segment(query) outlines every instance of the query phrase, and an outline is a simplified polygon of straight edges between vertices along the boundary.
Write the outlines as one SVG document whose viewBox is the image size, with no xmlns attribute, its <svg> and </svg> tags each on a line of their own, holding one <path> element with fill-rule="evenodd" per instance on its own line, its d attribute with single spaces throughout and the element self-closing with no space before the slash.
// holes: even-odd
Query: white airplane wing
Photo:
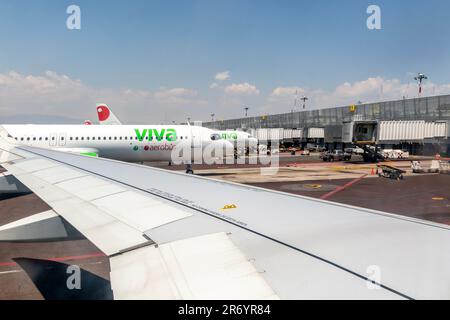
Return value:
<svg viewBox="0 0 450 320">
<path fill-rule="evenodd" d="M 49 205 L 54 212 L 61 216 L 105 253 L 109 257 L 111 269 L 111 285 L 116 299 L 450 299 L 450 233 L 449 226 L 298 196 L 121 162 L 17 145 L 3 133 L 0 142 L 0 164 Z"/>
</svg>

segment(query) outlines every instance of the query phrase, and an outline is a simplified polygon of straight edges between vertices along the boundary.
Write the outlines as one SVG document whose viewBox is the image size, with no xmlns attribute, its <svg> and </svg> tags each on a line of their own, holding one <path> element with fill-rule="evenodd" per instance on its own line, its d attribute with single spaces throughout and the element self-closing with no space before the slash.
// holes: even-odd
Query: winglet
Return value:
<svg viewBox="0 0 450 320">
<path fill-rule="evenodd" d="M 97 104 L 96 108 L 98 117 L 100 124 L 105 125 L 121 125 L 121 123 L 106 104 Z"/>
</svg>

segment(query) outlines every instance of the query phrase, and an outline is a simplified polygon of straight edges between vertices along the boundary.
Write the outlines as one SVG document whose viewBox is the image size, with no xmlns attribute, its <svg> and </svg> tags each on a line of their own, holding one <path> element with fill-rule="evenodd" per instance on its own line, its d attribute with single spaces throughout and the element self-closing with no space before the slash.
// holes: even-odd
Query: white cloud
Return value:
<svg viewBox="0 0 450 320">
<path fill-rule="evenodd" d="M 274 89 L 271 94 L 272 97 L 283 97 L 299 95 L 305 93 L 305 89 L 304 89 L 300 87 L 278 87 Z"/>
<path fill-rule="evenodd" d="M 174 115 L 173 118 L 182 117 L 183 111 L 190 107 L 194 109 L 205 105 L 206 101 L 197 98 L 198 94 L 195 90 L 184 88 L 161 88 L 155 92 L 147 90 L 96 88 L 88 86 L 79 80 L 75 80 L 66 75 L 59 74 L 48 70 L 42 75 L 26 75 L 13 71 L 7 73 L 0 74 L 0 117 L 14 117 L 21 115 L 52 116 L 48 118 L 65 117 L 76 119 L 96 119 L 95 104 L 101 101 L 109 104 L 119 116 L 123 116 L 127 121 L 138 122 L 146 121 L 142 118 L 146 116 L 152 119 L 160 120 L 170 113 Z M 128 110 L 122 114 L 121 110 Z"/>
<path fill-rule="evenodd" d="M 398 79 L 386 80 L 380 77 L 374 78 L 368 78 L 367 80 L 351 83 L 346 82 L 338 86 L 335 90 L 335 95 L 342 98 L 363 96 L 372 95 L 382 94 L 387 89 L 388 92 L 400 87 L 402 85 Z"/>
<path fill-rule="evenodd" d="M 271 109 L 283 106 L 294 105 L 297 91 L 299 95 L 304 95 L 309 98 L 308 103 L 310 108 L 314 109 L 348 105 L 361 101 L 365 103 L 387 100 L 391 100 L 402 99 L 403 97 L 410 98 L 417 97 L 418 89 L 417 84 L 413 82 L 409 83 L 403 83 L 398 79 L 386 79 L 382 77 L 371 77 L 364 80 L 351 83 L 345 82 L 339 85 L 334 89 L 330 90 L 295 87 L 278 87 L 273 90 L 269 97 L 268 102 Z M 423 96 L 431 95 L 446 94 L 450 93 L 450 84 L 438 85 L 431 82 L 423 84 Z"/>
<path fill-rule="evenodd" d="M 185 88 L 171 88 L 173 89 L 159 88 L 161 89 L 153 94 L 158 103 L 164 105 L 171 107 L 190 107 L 198 105 L 204 105 L 206 102 L 202 100 L 195 99 L 198 95 L 197 91 Z"/>
<path fill-rule="evenodd" d="M 243 83 L 239 84 L 233 84 L 226 87 L 225 88 L 225 93 L 235 95 L 259 95 L 260 91 L 255 86 L 248 83 Z"/>
<path fill-rule="evenodd" d="M 170 89 L 162 88 L 153 95 L 157 98 L 164 99 L 178 97 L 193 97 L 197 95 L 197 92 L 193 90 L 184 88 L 174 88 Z"/>
<path fill-rule="evenodd" d="M 210 89 L 214 89 L 218 87 L 218 84 L 216 82 L 212 83 L 209 87 Z"/>
<path fill-rule="evenodd" d="M 224 81 L 230 79 L 230 72 L 228 71 L 223 71 L 225 72 L 220 72 L 215 75 L 215 79 L 219 81 Z"/>
</svg>

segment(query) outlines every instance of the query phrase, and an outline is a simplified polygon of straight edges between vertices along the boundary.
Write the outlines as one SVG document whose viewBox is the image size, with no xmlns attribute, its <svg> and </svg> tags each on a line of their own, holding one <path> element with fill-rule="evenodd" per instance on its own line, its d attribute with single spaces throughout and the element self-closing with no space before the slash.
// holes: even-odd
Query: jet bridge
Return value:
<svg viewBox="0 0 450 320">
<path fill-rule="evenodd" d="M 373 121 L 355 120 L 348 122 L 344 122 L 342 129 L 342 143 L 351 143 L 365 150 L 363 157 L 365 161 L 371 162 L 381 160 L 384 158 L 378 150 L 378 146 L 385 144 L 393 144 L 410 143 L 423 144 L 427 141 L 431 141 L 438 142 L 446 139 L 448 127 L 447 121 L 428 121 L 423 120 L 405 121 Z"/>
</svg>

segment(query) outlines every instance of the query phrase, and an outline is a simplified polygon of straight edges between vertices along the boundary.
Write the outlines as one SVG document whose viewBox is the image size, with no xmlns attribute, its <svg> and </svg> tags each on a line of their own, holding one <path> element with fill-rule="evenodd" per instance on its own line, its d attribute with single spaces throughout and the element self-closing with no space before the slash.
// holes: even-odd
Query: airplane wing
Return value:
<svg viewBox="0 0 450 320">
<path fill-rule="evenodd" d="M 111 269 L 111 285 L 115 299 L 450 299 L 450 227 L 386 213 L 195 176 L 132 164 L 18 145 L 3 132 L 0 139 L 0 164 L 49 205 L 53 211 L 62 217 L 92 242 L 109 257 Z"/>
</svg>

